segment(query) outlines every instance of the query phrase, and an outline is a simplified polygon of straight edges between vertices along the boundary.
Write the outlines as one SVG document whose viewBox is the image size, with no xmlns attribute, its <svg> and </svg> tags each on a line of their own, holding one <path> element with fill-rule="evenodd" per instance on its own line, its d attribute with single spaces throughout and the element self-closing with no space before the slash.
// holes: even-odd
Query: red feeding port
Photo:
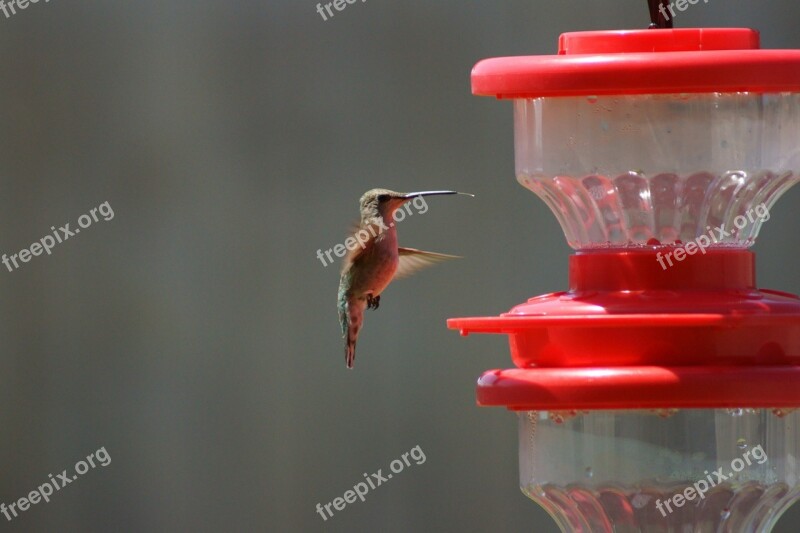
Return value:
<svg viewBox="0 0 800 533">
<path fill-rule="evenodd" d="M 509 336 L 512 360 L 520 370 L 489 371 L 479 380 L 479 404 L 504 405 L 518 409 L 634 408 L 652 407 L 729 407 L 741 404 L 744 397 L 760 406 L 784 406 L 800 402 L 800 346 L 800 298 L 794 295 L 755 288 L 754 254 L 744 250 L 712 250 L 690 256 L 663 270 L 660 259 L 675 248 L 661 247 L 645 251 L 588 251 L 570 256 L 570 290 L 536 297 L 497 317 L 456 318 L 448 320 L 448 326 L 463 333 L 501 333 Z"/>
</svg>

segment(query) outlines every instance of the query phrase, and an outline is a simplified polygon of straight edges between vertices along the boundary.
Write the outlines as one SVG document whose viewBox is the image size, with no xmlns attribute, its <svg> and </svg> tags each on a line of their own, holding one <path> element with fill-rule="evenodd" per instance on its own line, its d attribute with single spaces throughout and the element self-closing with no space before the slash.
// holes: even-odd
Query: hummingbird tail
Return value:
<svg viewBox="0 0 800 533">
<path fill-rule="evenodd" d="M 344 299 L 344 304 L 340 306 L 340 314 L 342 321 L 343 336 L 345 337 L 345 357 L 347 368 L 353 368 L 354 364 L 356 343 L 363 323 L 363 312 L 367 305 L 366 299 Z"/>
<path fill-rule="evenodd" d="M 351 343 L 349 338 L 345 348 L 345 353 L 346 365 L 348 369 L 352 369 L 354 366 L 355 353 L 356 343 L 354 339 Z"/>
</svg>

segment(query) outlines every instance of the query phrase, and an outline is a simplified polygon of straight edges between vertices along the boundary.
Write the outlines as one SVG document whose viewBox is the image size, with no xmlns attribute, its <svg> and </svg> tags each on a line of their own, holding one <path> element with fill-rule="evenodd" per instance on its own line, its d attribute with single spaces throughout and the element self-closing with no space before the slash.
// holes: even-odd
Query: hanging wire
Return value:
<svg viewBox="0 0 800 533">
<path fill-rule="evenodd" d="M 664 0 L 648 0 L 651 22 L 649 26 L 650 29 L 667 29 L 673 27 L 673 22 L 670 18 L 665 16 L 666 10 L 666 5 Z"/>
</svg>

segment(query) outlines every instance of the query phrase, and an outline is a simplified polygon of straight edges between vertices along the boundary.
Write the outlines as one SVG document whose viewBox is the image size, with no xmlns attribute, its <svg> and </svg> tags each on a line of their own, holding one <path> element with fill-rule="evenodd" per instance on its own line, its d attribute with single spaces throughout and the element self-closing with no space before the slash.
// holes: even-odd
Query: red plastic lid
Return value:
<svg viewBox="0 0 800 533">
<path fill-rule="evenodd" d="M 510 98 L 528 98 L 548 96 L 590 96 L 616 94 L 645 94 L 727 92 L 800 92 L 800 50 L 760 50 L 758 31 L 751 29 L 687 28 L 565 33 L 559 39 L 559 55 L 492 58 L 479 62 L 472 70 L 472 94 Z"/>
</svg>

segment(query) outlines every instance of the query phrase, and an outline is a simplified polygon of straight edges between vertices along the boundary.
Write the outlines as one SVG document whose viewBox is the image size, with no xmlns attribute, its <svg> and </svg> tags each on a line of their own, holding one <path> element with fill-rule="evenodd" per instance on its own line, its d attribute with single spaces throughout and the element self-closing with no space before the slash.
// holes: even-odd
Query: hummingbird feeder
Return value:
<svg viewBox="0 0 800 533">
<path fill-rule="evenodd" d="M 480 61 L 472 71 L 473 94 L 512 100 L 514 111 L 515 166 L 518 182 L 544 200 L 558 220 L 571 248 L 568 290 L 534 297 L 499 316 L 449 319 L 448 326 L 461 332 L 508 334 L 514 368 L 486 371 L 477 382 L 477 403 L 482 406 L 503 406 L 519 414 L 520 488 L 551 515 L 563 531 L 768 531 L 800 494 L 800 366 L 800 297 L 783 292 L 756 288 L 755 255 L 749 251 L 776 200 L 800 178 L 800 50 L 761 50 L 758 32 L 748 29 L 670 29 L 662 26 L 655 29 L 566 33 L 560 37 L 558 55 L 496 58 Z"/>
</svg>

